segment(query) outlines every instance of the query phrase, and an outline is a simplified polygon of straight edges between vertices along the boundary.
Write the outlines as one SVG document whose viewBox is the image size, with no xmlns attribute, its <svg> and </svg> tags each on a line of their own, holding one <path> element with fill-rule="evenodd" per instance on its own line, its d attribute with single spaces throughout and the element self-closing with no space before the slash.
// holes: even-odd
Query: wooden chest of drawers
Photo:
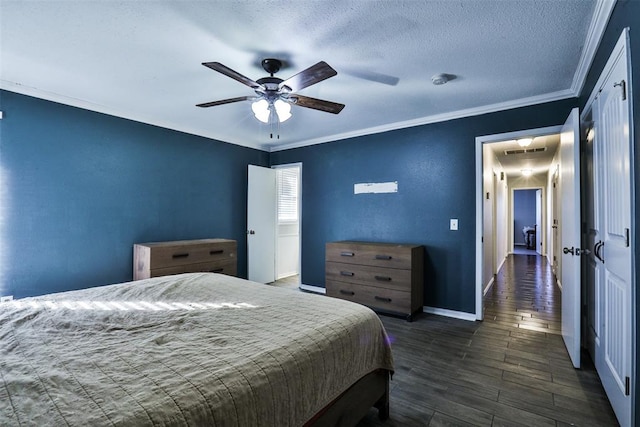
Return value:
<svg viewBox="0 0 640 427">
<path fill-rule="evenodd" d="M 419 245 L 343 241 L 326 243 L 326 295 L 345 299 L 365 305 L 377 311 L 405 315 L 409 321 L 415 312 L 422 312 L 424 284 L 424 247 Z"/>
<path fill-rule="evenodd" d="M 192 240 L 146 243 L 135 244 L 133 258 L 133 276 L 134 280 L 167 275 L 194 272 L 213 272 L 233 275 L 237 275 L 237 245 L 235 240 L 219 239 L 203 239 L 201 240 Z"/>
</svg>

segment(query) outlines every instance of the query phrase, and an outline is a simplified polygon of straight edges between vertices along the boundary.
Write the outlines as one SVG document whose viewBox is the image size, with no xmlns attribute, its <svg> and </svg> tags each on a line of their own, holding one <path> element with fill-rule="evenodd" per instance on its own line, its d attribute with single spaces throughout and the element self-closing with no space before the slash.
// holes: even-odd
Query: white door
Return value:
<svg viewBox="0 0 640 427">
<path fill-rule="evenodd" d="M 599 265 L 601 291 L 600 318 L 600 339 L 596 348 L 596 367 L 608 397 L 621 425 L 626 426 L 631 425 L 631 410 L 630 379 L 632 375 L 632 267 L 631 222 L 631 141 L 629 133 L 629 107 L 631 90 L 625 86 L 629 83 L 626 52 L 622 49 L 614 53 L 615 63 L 594 104 L 594 117 L 596 128 L 594 169 L 601 171 L 597 176 L 598 186 L 603 190 L 596 192 L 595 206 L 599 213 L 597 255 Z"/>
<path fill-rule="evenodd" d="M 580 275 L 581 271 L 580 250 L 581 245 L 580 190 L 580 173 L 579 152 L 580 148 L 579 129 L 579 111 L 575 107 L 571 112 L 561 131 L 560 160 L 560 193 L 561 197 L 560 214 L 560 234 L 562 251 L 560 255 L 561 259 L 562 315 L 562 335 L 569 354 L 574 367 L 580 368 L 581 326 L 580 310 L 581 296 L 581 284 Z"/>
<path fill-rule="evenodd" d="M 560 240 L 558 231 L 559 223 L 559 214 L 560 210 L 559 205 L 560 202 L 558 192 L 559 194 L 559 169 L 553 172 L 552 183 L 552 219 L 551 234 L 552 242 L 551 246 L 552 258 L 552 272 L 557 278 L 561 276 L 560 265 L 560 260 L 559 262 L 561 251 Z"/>
<path fill-rule="evenodd" d="M 262 283 L 269 283 L 275 281 L 275 250 L 276 228 L 276 170 L 252 165 L 248 165 L 247 228 L 247 247 L 248 279 L 254 281 Z"/>
<path fill-rule="evenodd" d="M 536 198 L 536 224 L 535 249 L 537 253 L 542 254 L 542 227 L 542 190 L 538 189 L 535 196 Z"/>
</svg>

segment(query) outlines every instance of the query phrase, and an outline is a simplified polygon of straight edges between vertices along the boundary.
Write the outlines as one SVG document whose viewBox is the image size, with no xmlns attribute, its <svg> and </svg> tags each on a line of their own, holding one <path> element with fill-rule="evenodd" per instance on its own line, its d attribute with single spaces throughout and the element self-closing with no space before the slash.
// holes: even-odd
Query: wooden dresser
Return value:
<svg viewBox="0 0 640 427">
<path fill-rule="evenodd" d="M 133 258 L 133 276 L 134 280 L 167 275 L 194 272 L 214 272 L 235 276 L 237 272 L 237 245 L 235 240 L 219 239 L 203 239 L 201 240 L 191 240 L 145 243 L 135 244 Z"/>
<path fill-rule="evenodd" d="M 363 304 L 377 311 L 403 315 L 411 322 L 414 313 L 421 312 L 423 307 L 424 275 L 424 247 L 419 245 L 343 241 L 326 243 L 326 295 Z"/>
</svg>

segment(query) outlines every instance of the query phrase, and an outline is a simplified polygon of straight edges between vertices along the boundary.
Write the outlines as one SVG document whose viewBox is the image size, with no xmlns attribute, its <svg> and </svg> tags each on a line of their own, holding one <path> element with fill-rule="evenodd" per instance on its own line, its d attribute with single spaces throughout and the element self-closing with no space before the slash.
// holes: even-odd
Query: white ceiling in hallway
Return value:
<svg viewBox="0 0 640 427">
<path fill-rule="evenodd" d="M 548 170 L 560 144 L 560 134 L 552 134 L 541 136 L 530 135 L 534 139 L 528 147 L 521 147 L 516 140 L 512 140 L 490 143 L 488 145 L 492 150 L 508 178 L 522 178 L 522 169 L 530 169 L 533 175 L 546 174 Z"/>
<path fill-rule="evenodd" d="M 23 1 L 1 0 L 0 5 L 0 88 L 245 146 L 273 150 L 306 145 L 574 96 L 579 92 L 613 4 L 610 0 L 440 0 L 377 0 L 315 1 L 307 0 L 185 1 Z M 215 60 L 254 80 L 267 75 L 258 63 L 267 56 L 285 60 L 288 66 L 275 75 L 284 79 L 322 60 L 331 65 L 339 75 L 299 91 L 304 95 L 347 105 L 339 115 L 293 106 L 291 119 L 278 128 L 280 139 L 269 139 L 271 129 L 254 118 L 248 101 L 202 109 L 194 104 L 253 94 L 251 89 L 200 64 Z M 454 80 L 439 86 L 431 84 L 431 77 L 439 72 L 457 76 Z"/>
</svg>

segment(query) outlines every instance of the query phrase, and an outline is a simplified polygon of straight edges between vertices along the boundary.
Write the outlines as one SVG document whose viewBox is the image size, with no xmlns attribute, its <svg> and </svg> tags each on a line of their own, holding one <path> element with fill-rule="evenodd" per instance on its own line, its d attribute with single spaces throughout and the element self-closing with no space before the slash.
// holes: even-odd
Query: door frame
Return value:
<svg viewBox="0 0 640 427">
<path fill-rule="evenodd" d="M 509 198 L 510 196 L 509 205 L 510 212 L 509 225 L 510 249 L 509 253 L 514 253 L 515 249 L 515 231 L 514 227 L 515 217 L 515 192 L 525 190 L 540 190 L 542 199 L 541 202 L 541 218 L 539 226 L 540 230 L 546 229 L 547 223 L 544 213 L 546 206 L 545 200 L 546 196 L 545 186 L 537 185 L 532 186 L 514 187 L 509 187 Z M 536 240 L 536 247 L 539 246 L 540 241 Z M 540 249 L 540 252 L 536 251 L 542 256 L 543 249 Z"/>
<path fill-rule="evenodd" d="M 483 175 L 484 171 L 483 162 L 483 145 L 508 140 L 521 138 L 533 134 L 540 136 L 560 133 L 563 125 L 556 125 L 547 127 L 522 130 L 504 133 L 479 136 L 475 138 L 476 146 L 476 188 L 475 192 L 476 196 L 476 265 L 476 320 L 483 320 L 483 311 L 484 307 L 483 300 L 484 293 L 483 284 L 483 261 L 484 257 L 483 236 L 484 213 L 483 210 Z"/>
<path fill-rule="evenodd" d="M 297 265 L 297 272 L 301 277 L 301 262 L 302 240 L 302 183 L 303 163 L 301 162 L 273 165 L 272 169 L 292 168 L 296 166 L 299 170 L 298 193 L 298 242 Z M 277 279 L 277 272 L 278 254 L 279 254 L 277 230 L 276 231 L 276 240 L 275 245 L 276 261 L 276 281 Z M 276 229 L 277 227 L 277 201 L 276 199 Z M 276 190 L 276 198 L 277 196 L 277 188 Z"/>
</svg>

